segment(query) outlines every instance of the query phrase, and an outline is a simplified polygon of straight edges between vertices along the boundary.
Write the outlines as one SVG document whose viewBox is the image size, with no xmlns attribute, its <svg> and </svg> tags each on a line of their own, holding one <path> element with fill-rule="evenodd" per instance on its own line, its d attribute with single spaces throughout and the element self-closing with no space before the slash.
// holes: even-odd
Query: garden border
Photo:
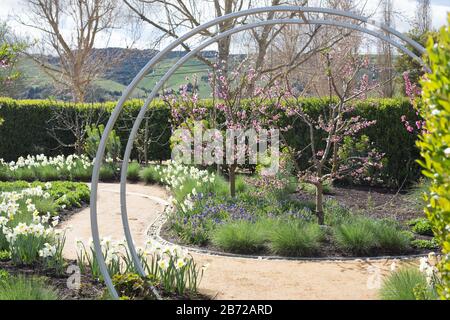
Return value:
<svg viewBox="0 0 450 320">
<path fill-rule="evenodd" d="M 272 255 L 262 255 L 264 256 L 231 253 L 223 252 L 177 244 L 164 239 L 161 235 L 162 228 L 167 221 L 167 214 L 163 211 L 147 229 L 146 234 L 153 240 L 163 245 L 173 246 L 177 246 L 192 252 L 205 255 L 245 259 L 255 260 L 280 261 L 323 262 L 352 261 L 356 261 L 360 260 L 365 261 L 394 260 L 409 260 L 425 257 L 429 254 L 400 255 L 398 256 L 372 256 L 350 257 L 341 256 L 331 257 L 288 257 Z"/>
<path fill-rule="evenodd" d="M 161 79 L 156 85 L 147 99 L 138 116 L 131 131 L 123 159 L 123 163 L 121 175 L 121 205 L 122 221 L 126 238 L 133 261 L 139 274 L 145 277 L 145 273 L 134 246 L 128 223 L 126 197 L 127 169 L 129 160 L 134 143 L 135 137 L 149 105 L 163 85 L 177 69 L 193 56 L 204 48 L 218 41 L 223 38 L 245 30 L 252 29 L 265 25 L 288 24 L 307 24 L 330 25 L 356 30 L 376 37 L 398 48 L 414 59 L 418 61 L 429 71 L 423 60 L 402 45 L 383 34 L 393 35 L 408 43 L 423 53 L 425 49 L 418 43 L 387 26 L 364 17 L 340 10 L 321 8 L 294 6 L 273 6 L 244 10 L 219 17 L 195 28 L 173 42 L 155 56 L 138 74 L 127 88 L 114 110 L 106 126 L 100 142 L 96 157 L 92 176 L 91 197 L 91 227 L 94 246 L 99 265 L 106 284 L 113 298 L 119 298 L 107 269 L 101 248 L 97 216 L 97 196 L 100 168 L 103 160 L 108 137 L 123 108 L 125 102 L 137 85 L 144 77 L 150 68 L 160 61 L 165 55 L 184 42 L 204 30 L 223 22 L 260 13 L 277 12 L 299 12 L 301 19 L 284 19 L 261 21 L 251 24 L 233 28 L 217 35 L 199 45 L 176 63 Z M 356 24 L 344 23 L 333 20 L 310 20 L 305 17 L 305 13 L 321 13 L 345 17 L 379 28 L 381 32 L 375 32 Z"/>
</svg>

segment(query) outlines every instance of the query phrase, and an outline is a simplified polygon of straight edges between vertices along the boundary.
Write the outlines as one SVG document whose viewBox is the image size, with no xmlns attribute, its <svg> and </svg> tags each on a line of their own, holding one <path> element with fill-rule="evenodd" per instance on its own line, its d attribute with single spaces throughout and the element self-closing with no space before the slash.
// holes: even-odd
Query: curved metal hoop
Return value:
<svg viewBox="0 0 450 320">
<path fill-rule="evenodd" d="M 182 43 L 200 32 L 221 22 L 260 13 L 275 12 L 305 12 L 324 13 L 351 18 L 377 27 L 388 33 L 396 36 L 422 53 L 426 50 L 422 46 L 393 29 L 363 17 L 342 11 L 324 8 L 313 8 L 293 6 L 275 6 L 277 7 L 256 8 L 227 15 L 213 20 L 194 29 L 172 43 L 153 58 L 139 73 L 125 91 L 113 112 L 104 131 L 96 157 L 92 176 L 91 199 L 91 226 L 94 246 L 98 262 L 105 281 L 112 296 L 118 299 L 118 295 L 111 281 L 101 249 L 97 216 L 97 200 L 99 173 L 106 146 L 106 141 L 123 108 L 124 104 L 138 84 L 149 70 L 175 48 Z M 422 59 L 409 50 L 404 46 L 380 33 L 357 25 L 331 20 L 279 19 L 275 19 L 239 26 L 217 35 L 204 42 L 180 59 L 175 65 L 170 68 L 153 89 L 140 111 L 131 131 L 123 159 L 121 174 L 120 192 L 122 221 L 127 242 L 134 263 L 140 275 L 144 276 L 145 272 L 136 251 L 130 231 L 128 220 L 126 197 L 126 185 L 128 164 L 136 135 L 148 108 L 158 92 L 175 71 L 196 54 L 205 48 L 221 39 L 243 31 L 267 25 L 298 24 L 332 25 L 358 31 L 371 35 L 393 45 L 426 67 Z"/>
</svg>

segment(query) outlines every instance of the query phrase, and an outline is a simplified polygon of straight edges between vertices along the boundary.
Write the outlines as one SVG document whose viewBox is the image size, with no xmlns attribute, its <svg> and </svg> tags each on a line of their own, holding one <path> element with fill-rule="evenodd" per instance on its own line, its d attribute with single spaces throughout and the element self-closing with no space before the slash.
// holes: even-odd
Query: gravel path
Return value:
<svg viewBox="0 0 450 320">
<path fill-rule="evenodd" d="M 321 261 L 256 260 L 252 259 L 216 256 L 194 253 L 194 257 L 199 265 L 208 265 L 201 286 L 201 291 L 218 299 L 377 299 L 378 286 L 382 277 L 389 273 L 393 260 L 386 259 L 380 260 Z M 139 184 L 129 184 L 128 188 L 128 209 L 130 226 L 136 246 L 141 246 L 145 243 L 149 227 L 155 222 L 164 209 L 164 200 L 168 195 L 164 188 L 157 186 L 146 186 Z M 116 241 L 124 238 L 121 221 L 119 199 L 119 184 L 103 184 L 99 184 L 99 197 L 98 206 L 100 235 L 110 237 Z M 77 238 L 87 242 L 91 236 L 89 209 L 85 209 L 62 224 L 63 227 L 69 226 L 73 227 L 67 234 L 67 241 L 64 254 L 67 258 L 76 259 L 76 251 L 75 242 Z M 399 264 L 417 264 L 416 260 L 402 260 Z"/>
</svg>

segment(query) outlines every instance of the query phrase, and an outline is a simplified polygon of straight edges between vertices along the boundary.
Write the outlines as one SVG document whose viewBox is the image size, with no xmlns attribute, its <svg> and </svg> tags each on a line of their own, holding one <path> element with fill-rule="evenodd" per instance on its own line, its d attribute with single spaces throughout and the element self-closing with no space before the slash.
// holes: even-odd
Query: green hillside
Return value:
<svg viewBox="0 0 450 320">
<path fill-rule="evenodd" d="M 138 72 L 153 56 L 155 52 L 133 50 L 129 56 L 115 66 L 108 69 L 103 76 L 95 81 L 86 100 L 93 101 L 117 100 L 128 85 Z M 45 99 L 51 97 L 56 97 L 59 99 L 68 99 L 64 95 L 55 90 L 52 79 L 47 75 L 35 61 L 28 57 L 24 57 L 18 62 L 18 67 L 22 74 L 19 91 L 18 89 L 15 98 L 26 99 Z M 171 90 L 178 91 L 181 86 L 189 82 L 193 83 L 196 76 L 201 98 L 205 98 L 210 97 L 211 91 L 207 80 L 208 76 L 208 66 L 196 59 L 192 59 L 179 69 L 170 79 L 163 88 L 166 90 Z M 171 67 L 175 64 L 179 57 L 174 57 L 178 53 L 174 53 L 172 56 L 162 61 L 145 77 L 134 91 L 133 98 L 144 98 L 150 93 L 153 87 Z"/>
</svg>

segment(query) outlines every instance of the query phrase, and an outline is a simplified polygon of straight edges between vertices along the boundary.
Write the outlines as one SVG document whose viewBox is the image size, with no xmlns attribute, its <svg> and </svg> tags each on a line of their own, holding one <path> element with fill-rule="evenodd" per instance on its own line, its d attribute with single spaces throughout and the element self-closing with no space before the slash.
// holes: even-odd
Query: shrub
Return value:
<svg viewBox="0 0 450 320">
<path fill-rule="evenodd" d="M 416 240 L 411 241 L 411 245 L 416 248 L 419 249 L 433 250 L 438 248 L 438 245 L 435 240 L 416 239 Z"/>
<path fill-rule="evenodd" d="M 417 298 L 415 292 L 418 288 L 427 288 L 427 282 L 424 274 L 421 273 L 418 269 L 412 268 L 403 268 L 396 271 L 392 274 L 387 277 L 383 282 L 379 295 L 382 300 L 416 300 Z M 431 299 L 433 296 L 432 292 L 427 295 Z"/>
<path fill-rule="evenodd" d="M 310 223 L 299 223 L 292 222 L 288 223 L 280 223 L 273 231 L 270 237 L 270 247 L 273 253 L 284 256 L 307 256 L 315 253 L 320 246 L 320 242 L 324 235 L 324 234 L 319 225 Z"/>
<path fill-rule="evenodd" d="M 155 299 L 150 288 L 150 284 L 155 285 L 155 279 L 151 280 L 140 277 L 138 274 L 130 273 L 124 274 L 117 274 L 113 275 L 112 280 L 115 287 L 121 299 L 125 298 L 134 299 Z"/>
<path fill-rule="evenodd" d="M 420 219 L 416 219 L 409 222 L 409 225 L 412 226 L 412 231 L 418 234 L 422 235 L 433 236 L 432 225 L 430 221 L 428 219 L 424 218 L 418 218 Z"/>
<path fill-rule="evenodd" d="M 13 160 L 24 154 L 34 154 L 43 153 L 55 156 L 58 149 L 58 142 L 48 134 L 47 130 L 42 130 L 42 124 L 47 123 L 50 118 L 62 108 L 66 110 L 68 115 L 79 115 L 89 117 L 96 123 L 98 119 L 104 125 L 108 114 L 115 106 L 116 102 L 110 102 L 103 104 L 76 104 L 59 102 L 47 100 L 16 100 L 0 98 L 0 116 L 6 120 L 0 128 L 0 136 L 9 138 L 0 140 L 0 155 L 8 161 Z M 416 137 L 405 132 L 403 125 L 399 119 L 404 114 L 408 114 L 409 119 L 415 119 L 415 114 L 408 99 L 368 99 L 357 103 L 356 113 L 370 121 L 377 120 L 377 124 L 364 131 L 377 149 L 386 154 L 387 163 L 382 171 L 387 184 L 400 185 L 407 176 L 413 179 L 418 176 L 417 168 L 411 165 L 411 159 L 416 159 L 418 155 L 417 150 L 414 145 Z M 150 107 L 151 112 L 148 113 L 149 125 L 152 129 L 151 134 L 154 138 L 148 147 L 148 160 L 170 160 L 171 151 L 169 146 L 171 133 L 170 120 L 170 109 L 161 101 L 154 101 Z M 125 110 L 119 118 L 116 133 L 122 141 L 126 141 L 130 128 L 130 119 L 135 118 L 144 101 L 133 100 L 126 103 Z M 280 123 L 280 128 L 291 124 L 294 128 L 286 133 L 287 143 L 299 151 L 306 147 L 306 139 L 298 139 L 307 135 L 307 127 L 299 122 L 291 123 L 292 119 L 287 117 L 284 123 Z M 320 112 L 327 100 L 314 98 L 308 98 L 301 101 L 309 113 Z M 71 145 L 76 141 L 75 137 L 68 131 L 60 131 L 58 135 L 59 140 Z M 199 103 L 207 108 L 212 106 L 211 100 L 204 100 Z M 75 153 L 74 148 L 65 148 L 66 154 Z M 300 159 L 299 164 L 304 166 L 307 162 Z M 21 123 L 21 129 L 17 130 L 17 123 Z M 133 154 L 136 158 L 136 150 Z"/>
<path fill-rule="evenodd" d="M 426 131 L 422 132 L 418 143 L 423 161 L 420 162 L 424 169 L 423 174 L 433 180 L 426 199 L 428 204 L 425 209 L 427 216 L 432 224 L 432 228 L 435 233 L 436 239 L 442 248 L 443 258 L 439 268 L 442 274 L 442 285 L 439 289 L 441 297 L 445 299 L 450 299 L 450 235 L 448 228 L 450 221 L 450 173 L 450 67 L 450 16 L 448 16 L 448 26 L 440 28 L 437 44 L 430 38 L 427 49 L 429 64 L 432 71 L 422 83 L 423 88 L 422 95 L 422 107 L 420 112 L 426 123 Z"/>
<path fill-rule="evenodd" d="M 245 192 L 248 188 L 248 186 L 247 182 L 246 182 L 244 177 L 240 175 L 239 174 L 236 178 L 236 191 L 237 193 L 241 193 Z"/>
<path fill-rule="evenodd" d="M 100 126 L 87 126 L 86 131 L 87 139 L 86 137 L 85 149 L 86 153 L 92 158 L 90 159 L 95 159 L 100 142 L 105 128 L 103 124 L 98 125 Z M 121 144 L 120 137 L 117 135 L 115 130 L 112 130 L 106 141 L 105 153 L 106 157 L 114 161 L 115 161 L 119 158 L 121 150 Z"/>
<path fill-rule="evenodd" d="M 235 221 L 237 222 L 228 223 L 221 226 L 216 229 L 213 234 L 212 239 L 213 244 L 225 251 L 239 253 L 255 253 L 264 249 L 266 240 L 265 235 L 256 224 L 246 221 Z"/>
<path fill-rule="evenodd" d="M 46 284 L 44 280 L 39 278 L 33 277 L 28 278 L 24 276 L 20 275 L 18 276 L 11 276 L 6 279 L 0 280 L 0 300 L 58 300 L 58 294 L 56 290 L 52 287 Z"/>
<path fill-rule="evenodd" d="M 130 181 L 135 182 L 139 181 L 140 176 L 139 175 L 141 168 L 139 163 L 134 162 L 129 164 L 127 172 L 127 179 Z"/>
<path fill-rule="evenodd" d="M 0 250 L 0 261 L 9 261 L 11 258 L 10 252 L 5 250 Z"/>
</svg>

